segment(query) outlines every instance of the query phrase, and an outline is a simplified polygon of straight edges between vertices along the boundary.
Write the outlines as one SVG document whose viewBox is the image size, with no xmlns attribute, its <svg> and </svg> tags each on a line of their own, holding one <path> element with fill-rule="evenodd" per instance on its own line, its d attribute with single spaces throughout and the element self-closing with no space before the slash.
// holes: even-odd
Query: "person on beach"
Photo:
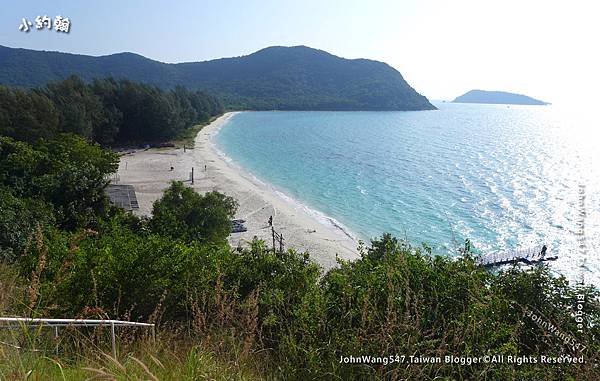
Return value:
<svg viewBox="0 0 600 381">
<path fill-rule="evenodd" d="M 204 167 L 205 173 L 207 170 L 207 165 L 205 165 Z"/>
<path fill-rule="evenodd" d="M 540 254 L 542 258 L 545 257 L 547 250 L 547 246 L 544 244 L 541 250 Z"/>
<path fill-rule="evenodd" d="M 268 223 L 271 228 L 273 225 L 273 218 L 271 215 L 268 220 Z"/>
</svg>

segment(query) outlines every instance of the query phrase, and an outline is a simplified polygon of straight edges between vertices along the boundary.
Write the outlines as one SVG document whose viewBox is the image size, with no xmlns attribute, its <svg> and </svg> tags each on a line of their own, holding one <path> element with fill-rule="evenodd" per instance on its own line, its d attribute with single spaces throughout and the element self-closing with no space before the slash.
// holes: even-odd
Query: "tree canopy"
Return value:
<svg viewBox="0 0 600 381">
<path fill-rule="evenodd" d="M 62 132 L 76 134 L 106 146 L 123 144 L 163 142 L 179 135 L 187 128 L 195 124 L 208 122 L 210 118 L 223 112 L 223 107 L 218 99 L 200 91 L 190 91 L 180 86 L 168 91 L 151 86 L 124 80 L 117 81 L 111 78 L 96 80 L 87 85 L 80 77 L 71 76 L 60 82 L 53 82 L 42 88 L 26 90 L 0 86 L 0 135 L 8 136 L 21 141 L 34 142 L 40 139 L 49 139 Z"/>
<path fill-rule="evenodd" d="M 203 242 L 223 242 L 231 232 L 231 221 L 237 208 L 237 202 L 232 198 L 221 193 L 214 191 L 201 195 L 181 182 L 173 182 L 165 192 L 162 198 L 156 201 L 153 206 L 152 217 L 150 224 L 153 232 L 188 242 L 198 241 Z"/>
<path fill-rule="evenodd" d="M 42 140 L 34 145 L 16 141 L 8 137 L 0 137 L 0 186 L 8 188 L 14 196 L 26 199 L 33 199 L 49 203 L 53 206 L 57 223 L 63 228 L 70 229 L 87 226 L 108 205 L 104 190 L 108 182 L 107 176 L 117 170 L 118 158 L 116 154 L 95 144 L 90 144 L 83 138 L 70 134 L 61 134 L 54 139 L 46 141 Z"/>
</svg>

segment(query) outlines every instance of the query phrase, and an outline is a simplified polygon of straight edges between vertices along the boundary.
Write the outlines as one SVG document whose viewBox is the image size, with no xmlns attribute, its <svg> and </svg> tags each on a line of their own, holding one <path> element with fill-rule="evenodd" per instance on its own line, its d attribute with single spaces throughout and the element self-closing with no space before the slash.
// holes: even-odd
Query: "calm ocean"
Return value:
<svg viewBox="0 0 600 381">
<path fill-rule="evenodd" d="M 438 111 L 404 112 L 246 112 L 235 115 L 221 130 L 215 139 L 217 146 L 237 164 L 290 197 L 338 221 L 360 239 L 367 240 L 387 232 L 416 244 L 426 242 L 437 254 L 454 255 L 465 238 L 470 238 L 476 249 L 486 252 L 548 245 L 550 252 L 558 251 L 559 259 L 551 266 L 573 280 L 585 277 L 586 282 L 600 284 L 600 261 L 597 254 L 600 247 L 600 144 L 591 125 L 553 106 L 520 106 L 437 103 Z"/>
</svg>

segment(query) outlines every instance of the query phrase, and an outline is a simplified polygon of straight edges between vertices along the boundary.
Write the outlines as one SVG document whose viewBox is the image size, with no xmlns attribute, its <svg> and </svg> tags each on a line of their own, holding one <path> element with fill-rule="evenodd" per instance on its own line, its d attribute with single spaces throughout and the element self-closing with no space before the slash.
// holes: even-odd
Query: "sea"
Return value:
<svg viewBox="0 0 600 381">
<path fill-rule="evenodd" d="M 274 111 L 237 113 L 223 126 L 214 140 L 216 147 L 234 163 L 281 194 L 293 199 L 367 243 L 387 232 L 416 246 L 428 245 L 436 255 L 456 256 L 468 238 L 477 252 L 486 254 L 548 246 L 548 255 L 558 255 L 559 259 L 549 264 L 553 271 L 564 275 L 572 282 L 600 285 L 600 137 L 592 118 L 583 117 L 581 112 L 552 105 L 544 106 L 492 105 L 434 102 L 438 110 L 410 112 L 325 112 Z"/>
</svg>

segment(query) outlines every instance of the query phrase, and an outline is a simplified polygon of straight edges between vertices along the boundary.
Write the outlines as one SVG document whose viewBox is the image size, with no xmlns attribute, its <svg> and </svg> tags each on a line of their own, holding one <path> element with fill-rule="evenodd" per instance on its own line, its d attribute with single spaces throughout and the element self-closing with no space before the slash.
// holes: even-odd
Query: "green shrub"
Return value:
<svg viewBox="0 0 600 381">
<path fill-rule="evenodd" d="M 29 244 L 33 241 L 34 235 L 38 226 L 45 229 L 54 224 L 54 218 L 52 206 L 40 200 L 15 197 L 8 188 L 0 186 L 0 261 L 14 262 L 22 256 Z"/>
<path fill-rule="evenodd" d="M 97 220 L 107 208 L 107 200 L 104 189 L 108 182 L 105 177 L 117 170 L 118 158 L 116 154 L 88 143 L 82 138 L 72 135 L 61 135 L 57 138 L 49 141 L 40 141 L 34 146 L 5 137 L 0 137 L 0 185 L 8 188 L 17 197 L 38 199 L 53 205 L 58 226 L 67 229 L 74 229 L 87 226 Z"/>
<path fill-rule="evenodd" d="M 153 232 L 176 239 L 182 240 L 186 242 L 224 242 L 231 231 L 231 221 L 237 208 L 237 202 L 232 198 L 221 193 L 215 191 L 200 195 L 190 188 L 185 186 L 182 182 L 173 182 L 165 192 L 162 198 L 156 201 L 153 206 L 152 217 L 150 221 L 150 226 Z"/>
<path fill-rule="evenodd" d="M 79 315 L 87 310 L 102 311 L 106 316 L 121 317 L 127 316 L 137 320 L 146 320 L 158 309 L 158 313 L 164 313 L 167 320 L 171 321 L 184 319 L 187 312 L 187 302 L 186 292 L 204 285 L 216 278 L 214 269 L 220 261 L 228 260 L 230 255 L 228 246 L 206 245 L 198 245 L 188 246 L 166 237 L 152 234 L 143 236 L 135 233 L 127 228 L 118 227 L 99 236 L 84 232 L 85 237 L 78 242 L 78 235 L 72 234 L 69 239 L 71 243 L 49 253 L 49 263 L 45 278 L 49 293 L 46 297 L 47 302 L 58 307 L 50 314 L 58 316 Z"/>
<path fill-rule="evenodd" d="M 52 244 L 37 252 L 45 255 L 37 306 L 39 313 L 54 316 L 82 316 L 92 311 L 110 316 L 163 322 L 164 326 L 182 325 L 199 338 L 220 337 L 216 352 L 226 357 L 233 343 L 241 343 L 240 357 L 256 352 L 263 353 L 270 359 L 263 367 L 288 379 L 432 379 L 436 378 L 491 379 L 594 379 L 600 346 L 598 291 L 593 287 L 575 288 L 543 267 L 525 271 L 513 269 L 494 275 L 475 265 L 472 259 L 432 257 L 426 249 L 414 248 L 385 234 L 355 261 L 346 262 L 322 276 L 319 268 L 306 257 L 291 250 L 285 253 L 272 253 L 261 240 L 253 242 L 251 248 L 240 252 L 232 251 L 226 244 L 186 243 L 153 233 L 133 230 L 119 216 L 102 224 L 101 235 L 86 231 L 47 238 Z M 396 356 L 462 356 L 507 355 L 528 356 L 572 354 L 586 356 L 587 365 L 505 364 L 481 364 L 469 366 L 454 364 L 339 364 L 340 356 Z M 565 332 L 576 334 L 573 297 L 577 294 L 585 295 L 585 335 L 575 335 L 586 349 L 566 347 L 561 338 L 542 328 L 525 315 L 525 308 L 534 309 Z M 37 274 L 34 268 L 24 273 Z"/>
</svg>

